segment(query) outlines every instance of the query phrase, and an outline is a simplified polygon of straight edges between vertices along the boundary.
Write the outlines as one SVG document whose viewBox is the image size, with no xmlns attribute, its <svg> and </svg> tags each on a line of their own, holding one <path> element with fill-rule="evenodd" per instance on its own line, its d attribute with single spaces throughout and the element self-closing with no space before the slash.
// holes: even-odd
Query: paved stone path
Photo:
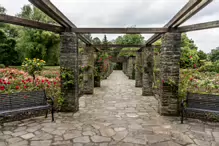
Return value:
<svg viewBox="0 0 219 146">
<path fill-rule="evenodd" d="M 160 116 L 157 112 L 157 102 L 155 98 L 150 96 L 146 97 L 141 96 L 141 88 L 134 88 L 134 80 L 128 80 L 126 76 L 120 71 L 114 71 L 107 80 L 102 81 L 102 87 L 95 89 L 95 95 L 86 95 L 80 98 L 80 112 L 73 115 L 70 113 L 56 113 L 55 116 L 56 122 L 52 123 L 50 118 L 39 117 L 16 122 L 6 123 L 4 128 L 0 128 L 0 146 L 51 146 L 49 145 L 58 146 L 144 146 L 193 146 L 197 145 L 204 146 L 219 146 L 219 124 L 209 123 L 205 123 L 195 120 L 190 120 L 185 124 L 179 124 L 179 118 L 173 117 L 166 117 Z"/>
</svg>

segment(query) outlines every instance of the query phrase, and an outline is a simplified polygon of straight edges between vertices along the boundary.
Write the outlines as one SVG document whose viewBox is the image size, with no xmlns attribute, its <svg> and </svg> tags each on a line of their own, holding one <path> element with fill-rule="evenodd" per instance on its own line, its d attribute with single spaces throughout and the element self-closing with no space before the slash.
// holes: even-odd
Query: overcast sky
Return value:
<svg viewBox="0 0 219 146">
<path fill-rule="evenodd" d="M 132 26 L 141 27 L 162 27 L 186 4 L 188 0 L 51 0 L 77 27 L 128 27 Z M 199 31 L 191 32 L 187 33 L 189 37 L 193 39 L 200 50 L 208 53 L 210 50 L 219 46 L 219 28 L 211 29 Z M 182 25 L 211 21 L 215 20 L 219 20 L 219 0 L 215 0 L 200 12 Z M 19 12 L 24 4 L 29 4 L 28 0 L 0 0 L 0 4 L 6 8 L 9 15 L 14 15 Z M 112 35 L 107 35 L 108 40 L 115 39 L 118 35 Z M 151 34 L 149 35 L 144 35 L 146 40 L 148 38 L 152 35 Z M 93 35 L 93 37 L 97 36 L 102 39 L 103 35 Z"/>
</svg>

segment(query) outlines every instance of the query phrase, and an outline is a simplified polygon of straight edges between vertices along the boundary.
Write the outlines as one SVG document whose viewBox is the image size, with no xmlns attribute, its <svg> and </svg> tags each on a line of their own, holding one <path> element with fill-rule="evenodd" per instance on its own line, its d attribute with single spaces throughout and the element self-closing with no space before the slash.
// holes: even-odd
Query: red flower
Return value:
<svg viewBox="0 0 219 146">
<path fill-rule="evenodd" d="M 16 86 L 17 91 L 19 89 L 21 88 L 18 86 Z"/>
<path fill-rule="evenodd" d="M 5 87 L 4 86 L 0 86 L 0 90 L 3 90 L 1 91 L 5 90 Z"/>
<path fill-rule="evenodd" d="M 24 89 L 28 88 L 26 87 L 28 86 L 24 86 Z"/>
<path fill-rule="evenodd" d="M 46 81 L 42 80 L 42 84 L 43 83 Z"/>
<path fill-rule="evenodd" d="M 10 82 L 6 83 L 9 84 L 10 84 Z"/>
<path fill-rule="evenodd" d="M 194 68 L 198 67 L 196 65 L 196 64 L 194 64 Z"/>
<path fill-rule="evenodd" d="M 6 80 L 5 82 L 4 80 L 4 84 L 7 84 Z"/>
<path fill-rule="evenodd" d="M 58 82 L 54 82 L 54 85 L 58 84 L 56 83 Z"/>
</svg>

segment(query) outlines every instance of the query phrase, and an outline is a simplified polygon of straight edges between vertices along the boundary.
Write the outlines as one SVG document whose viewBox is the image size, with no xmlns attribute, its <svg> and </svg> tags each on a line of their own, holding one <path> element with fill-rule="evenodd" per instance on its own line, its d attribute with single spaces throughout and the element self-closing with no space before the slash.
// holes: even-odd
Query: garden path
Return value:
<svg viewBox="0 0 219 146">
<path fill-rule="evenodd" d="M 217 124 L 209 123 L 204 123 L 197 120 L 189 120 L 184 124 L 180 124 L 178 117 L 166 117 L 160 116 L 157 112 L 157 100 L 152 96 L 141 96 L 141 88 L 134 88 L 135 80 L 130 80 L 120 71 L 114 71 L 107 80 L 103 80 L 101 83 L 101 88 L 95 88 L 95 93 L 92 95 L 85 95 L 80 98 L 80 111 L 73 115 L 70 113 L 56 113 L 55 116 L 56 121 L 51 123 L 50 118 L 38 117 L 30 119 L 26 119 L 22 121 L 18 121 L 5 124 L 5 127 L 0 129 L 0 146 L 12 145 L 13 146 L 48 146 L 52 145 L 57 146 L 139 146 L 143 145 L 150 146 L 193 146 L 197 145 L 204 146 L 219 146 L 219 127 Z"/>
</svg>

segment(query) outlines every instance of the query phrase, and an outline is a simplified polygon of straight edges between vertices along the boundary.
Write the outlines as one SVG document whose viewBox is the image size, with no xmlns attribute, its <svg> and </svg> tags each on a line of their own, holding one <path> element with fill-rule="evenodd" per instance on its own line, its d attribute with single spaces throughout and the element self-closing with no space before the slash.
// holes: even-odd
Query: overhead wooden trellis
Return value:
<svg viewBox="0 0 219 146">
<path fill-rule="evenodd" d="M 145 46 L 153 44 L 156 41 L 161 38 L 161 35 L 166 32 L 174 31 L 177 32 L 185 32 L 213 28 L 219 27 L 219 21 L 214 21 L 196 24 L 178 27 L 190 18 L 197 13 L 211 2 L 214 0 L 190 0 L 164 27 L 158 28 L 77 28 L 76 25 L 71 22 L 59 9 L 48 0 L 29 0 L 30 2 L 46 14 L 56 21 L 60 25 L 49 24 L 20 18 L 8 15 L 0 14 L 0 22 L 8 23 L 18 25 L 39 29 L 50 31 L 57 33 L 68 31 L 74 32 L 78 34 L 78 38 L 86 44 L 91 46 L 93 45 L 90 40 L 86 38 L 83 34 L 88 33 L 94 33 L 117 34 L 145 34 L 156 33 L 147 40 Z M 94 47 L 98 47 L 96 44 Z M 136 46 L 141 48 L 141 46 Z"/>
</svg>

